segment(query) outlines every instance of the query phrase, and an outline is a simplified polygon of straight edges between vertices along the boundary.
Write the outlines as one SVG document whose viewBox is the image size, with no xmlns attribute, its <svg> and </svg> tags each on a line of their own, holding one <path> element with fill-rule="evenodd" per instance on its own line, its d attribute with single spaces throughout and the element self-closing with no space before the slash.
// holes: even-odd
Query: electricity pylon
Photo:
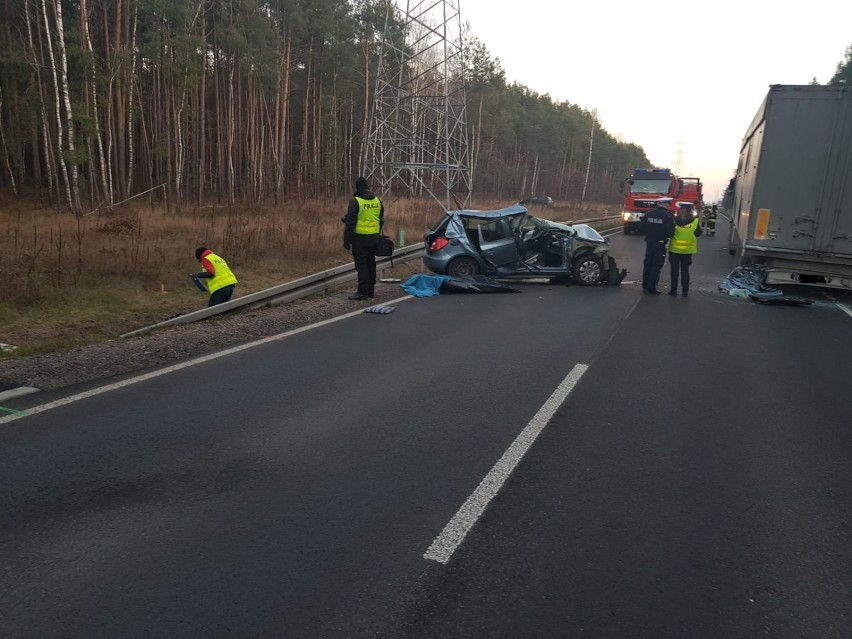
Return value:
<svg viewBox="0 0 852 639">
<path fill-rule="evenodd" d="M 463 35 L 458 0 L 397 0 L 405 3 L 405 10 L 388 3 L 388 11 L 396 11 L 403 24 L 402 35 L 395 38 L 396 30 L 385 28 L 379 51 L 379 60 L 363 172 L 377 191 L 385 197 L 419 196 L 428 193 L 447 209 L 464 208 L 470 199 L 472 185 L 466 113 Z"/>
<path fill-rule="evenodd" d="M 680 176 L 682 168 L 683 160 L 685 153 L 684 149 L 685 141 L 682 135 L 678 140 L 675 154 L 674 167 L 674 171 L 676 175 Z"/>
</svg>

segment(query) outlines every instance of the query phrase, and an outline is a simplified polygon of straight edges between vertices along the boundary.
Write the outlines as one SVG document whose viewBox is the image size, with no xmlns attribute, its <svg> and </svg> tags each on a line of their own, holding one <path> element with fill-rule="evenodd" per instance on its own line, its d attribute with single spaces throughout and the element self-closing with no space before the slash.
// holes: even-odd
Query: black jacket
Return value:
<svg viewBox="0 0 852 639">
<path fill-rule="evenodd" d="M 371 191 L 369 190 L 355 191 L 353 198 L 349 201 L 347 213 L 343 219 L 344 229 L 343 240 L 344 244 L 353 244 L 375 245 L 378 241 L 379 234 L 371 235 L 363 235 L 355 233 L 355 228 L 357 221 L 357 217 L 360 207 L 356 196 L 368 200 L 370 200 L 378 197 Z M 380 233 L 384 222 L 384 209 L 382 204 L 380 211 Z"/>
<path fill-rule="evenodd" d="M 648 244 L 667 241 L 674 233 L 674 221 L 670 212 L 662 206 L 657 206 L 646 213 L 641 222 L 641 228 L 645 234 L 645 240 Z"/>
</svg>

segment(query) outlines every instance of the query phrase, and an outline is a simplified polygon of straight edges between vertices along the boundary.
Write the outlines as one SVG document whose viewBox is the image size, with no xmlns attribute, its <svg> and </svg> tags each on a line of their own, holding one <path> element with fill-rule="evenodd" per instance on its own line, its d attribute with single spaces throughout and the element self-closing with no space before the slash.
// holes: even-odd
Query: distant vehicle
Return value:
<svg viewBox="0 0 852 639">
<path fill-rule="evenodd" d="M 521 201 L 519 204 L 523 206 L 526 205 L 538 205 L 549 206 L 553 205 L 553 201 L 550 196 L 542 195 L 533 195 L 526 199 Z"/>
<path fill-rule="evenodd" d="M 524 206 L 514 205 L 503 209 L 492 211 L 463 210 L 449 211 L 439 223 L 424 235 L 425 251 L 423 260 L 426 267 L 435 273 L 459 277 L 482 274 L 497 279 L 549 278 L 553 282 L 567 283 L 573 281 L 585 287 L 605 283 L 616 285 L 624 278 L 626 271 L 619 272 L 615 261 L 609 254 L 608 241 L 587 224 L 567 225 L 532 216 Z"/>
<path fill-rule="evenodd" d="M 623 228 L 625 236 L 638 231 L 645 213 L 654 207 L 657 199 L 670 197 L 674 201 L 683 201 L 691 203 L 696 211 L 702 210 L 702 183 L 698 177 L 681 178 L 674 174 L 667 168 L 654 169 L 636 168 L 624 182 L 625 199 L 622 210 Z"/>
<path fill-rule="evenodd" d="M 736 176 L 729 250 L 732 255 L 739 254 L 741 265 L 761 265 L 767 270 L 766 283 L 798 283 L 852 289 L 852 128 L 852 92 L 848 87 L 815 85 L 772 85 L 743 139 Z"/>
</svg>

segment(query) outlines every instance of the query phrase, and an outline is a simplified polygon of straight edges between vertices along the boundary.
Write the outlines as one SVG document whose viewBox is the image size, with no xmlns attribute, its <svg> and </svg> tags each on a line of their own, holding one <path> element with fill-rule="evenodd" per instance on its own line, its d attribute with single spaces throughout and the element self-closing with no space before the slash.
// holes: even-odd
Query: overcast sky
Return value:
<svg viewBox="0 0 852 639">
<path fill-rule="evenodd" d="M 684 3 L 601 0 L 580 3 L 563 0 L 528 0 L 510 3 L 491 0 L 458 0 L 463 23 L 468 21 L 474 34 L 501 63 L 509 82 L 515 81 L 554 99 L 597 110 L 602 127 L 616 137 L 642 146 L 651 162 L 660 167 L 676 168 L 679 160 L 681 175 L 702 177 L 706 201 L 718 200 L 735 170 L 742 138 L 771 84 L 809 84 L 814 77 L 822 84 L 830 80 L 852 41 L 852 0 L 813 0 L 791 4 L 758 0 L 721 0 Z"/>
</svg>

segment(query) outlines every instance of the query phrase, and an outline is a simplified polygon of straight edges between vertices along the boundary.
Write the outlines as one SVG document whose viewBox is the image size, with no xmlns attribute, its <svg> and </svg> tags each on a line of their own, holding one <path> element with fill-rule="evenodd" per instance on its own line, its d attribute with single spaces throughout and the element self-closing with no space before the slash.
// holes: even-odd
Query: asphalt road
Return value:
<svg viewBox="0 0 852 639">
<path fill-rule="evenodd" d="M 639 283 L 643 238 L 614 236 L 612 253 L 631 271 L 622 287 L 581 288 L 524 283 L 521 294 L 451 295 L 401 301 L 390 315 L 364 314 L 261 343 L 97 394 L 69 398 L 17 420 L 0 419 L 0 635 L 14 637 L 852 637 L 852 418 L 848 402 L 852 328 L 852 296 L 805 292 L 816 301 L 809 307 L 770 307 L 724 295 L 716 289 L 732 266 L 722 222 L 718 237 L 702 240 L 689 299 L 642 295 Z"/>
</svg>

